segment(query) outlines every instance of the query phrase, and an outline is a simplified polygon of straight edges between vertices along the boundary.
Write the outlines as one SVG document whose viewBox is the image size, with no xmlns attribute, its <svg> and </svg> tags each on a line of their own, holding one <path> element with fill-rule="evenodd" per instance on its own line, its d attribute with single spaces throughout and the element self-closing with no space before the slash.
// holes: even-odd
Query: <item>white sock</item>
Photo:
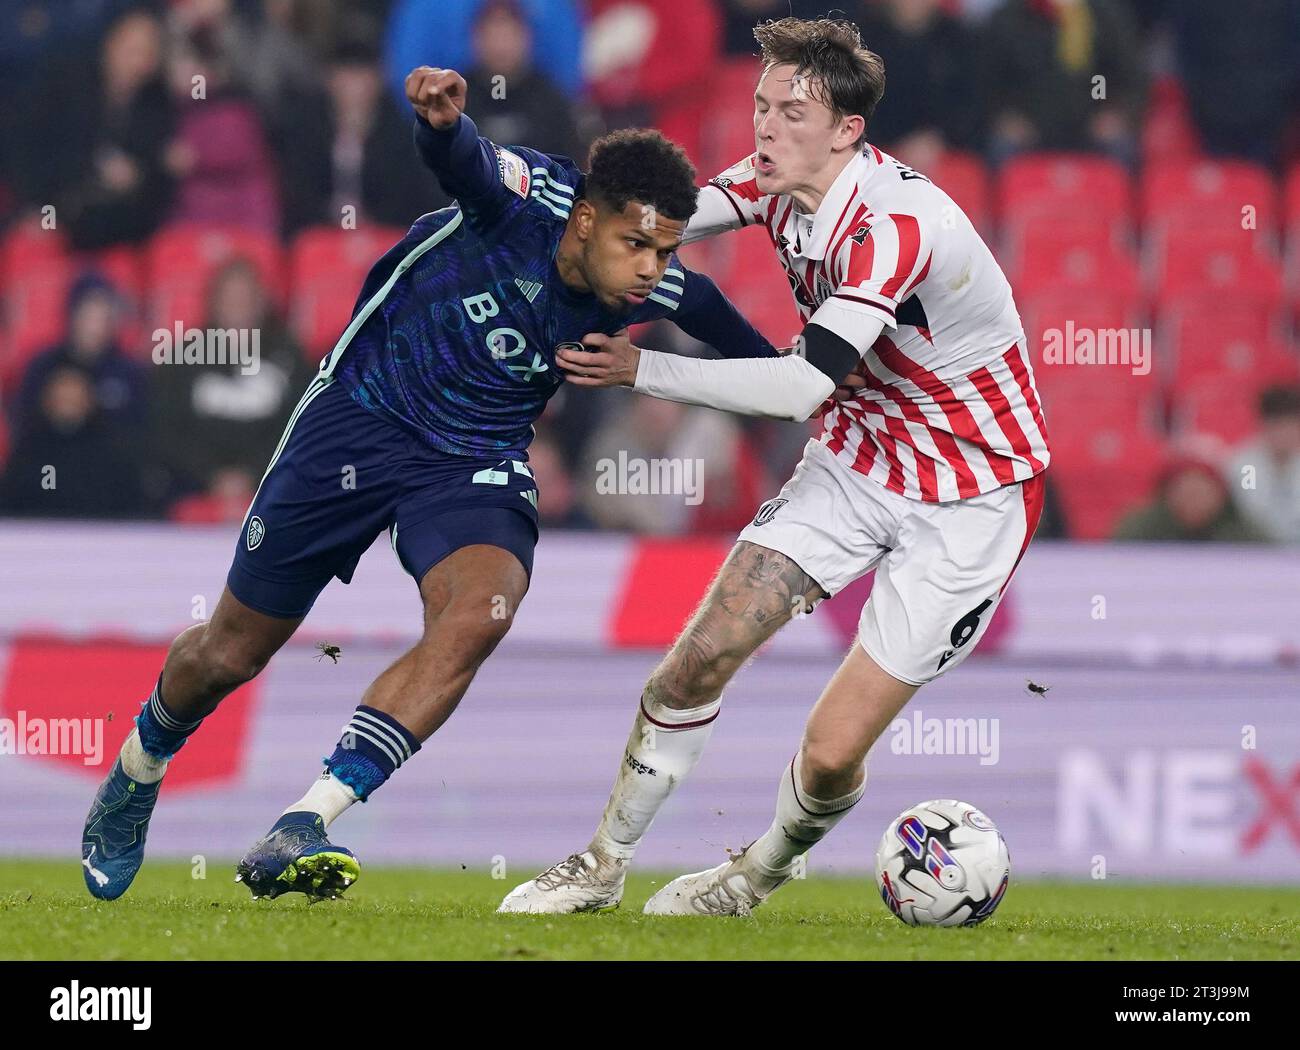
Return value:
<svg viewBox="0 0 1300 1050">
<path fill-rule="evenodd" d="M 721 705 L 721 699 L 693 709 L 676 710 L 642 697 L 611 795 L 590 847 L 610 859 L 625 864 L 629 861 L 660 808 L 680 781 L 691 772 L 703 752 Z"/>
<path fill-rule="evenodd" d="M 321 777 L 317 778 L 302 799 L 288 807 L 283 813 L 306 811 L 316 813 L 322 817 L 327 827 L 350 806 L 358 800 L 356 795 L 350 786 L 338 780 L 327 770 Z"/>
<path fill-rule="evenodd" d="M 827 834 L 861 798 L 865 790 L 866 780 L 853 791 L 837 799 L 821 800 L 808 795 L 802 784 L 801 754 L 797 754 L 783 772 L 778 792 L 775 818 L 770 828 L 746 850 L 742 863 L 758 891 L 767 892 L 789 875 L 794 859 L 807 851 Z"/>
<path fill-rule="evenodd" d="M 140 783 L 149 784 L 162 780 L 171 759 L 161 758 L 151 755 L 144 750 L 139 737 L 138 728 L 133 727 L 123 744 L 119 755 L 124 771 L 128 777 Z"/>
</svg>

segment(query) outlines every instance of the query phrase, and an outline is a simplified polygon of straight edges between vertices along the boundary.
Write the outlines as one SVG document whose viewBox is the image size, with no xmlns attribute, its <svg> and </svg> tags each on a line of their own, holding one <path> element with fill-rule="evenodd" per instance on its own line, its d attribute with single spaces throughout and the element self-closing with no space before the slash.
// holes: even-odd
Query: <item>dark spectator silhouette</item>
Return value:
<svg viewBox="0 0 1300 1050">
<path fill-rule="evenodd" d="M 1155 497 L 1150 503 L 1131 512 L 1120 521 L 1115 532 L 1115 539 L 1134 541 L 1180 541 L 1261 542 L 1268 538 L 1237 512 L 1223 477 L 1223 460 L 1220 450 L 1207 440 L 1189 439 L 1172 451 L 1159 476 Z"/>
<path fill-rule="evenodd" d="M 473 28 L 474 63 L 466 74 L 469 101 L 474 119 L 482 135 L 500 144 L 525 144 L 548 153 L 568 156 L 584 168 L 586 159 L 578 134 L 573 109 L 567 96 L 546 75 L 536 70 L 532 63 L 532 32 L 517 0 L 488 0 L 477 14 Z"/>
<path fill-rule="evenodd" d="M 86 272 L 75 282 L 68 294 L 65 332 L 60 342 L 37 355 L 28 365 L 19 384 L 18 393 L 11 408 L 11 421 L 16 432 L 39 412 L 40 399 L 51 375 L 61 367 L 80 368 L 90 383 L 96 406 L 108 418 L 128 431 L 140 431 L 147 422 L 147 375 L 141 365 L 127 356 L 118 343 L 122 304 L 114 287 L 96 272 Z"/>
<path fill-rule="evenodd" d="M 471 26 L 484 0 L 395 0 L 387 25 L 384 47 L 388 86 L 397 99 L 404 100 L 404 78 L 418 65 L 429 65 L 464 70 L 471 61 Z M 521 0 L 521 6 L 533 32 L 532 64 L 572 96 L 582 90 L 583 6 L 575 0 Z"/>
<path fill-rule="evenodd" d="M 171 477 L 170 488 L 173 495 L 204 494 L 228 506 L 240 502 L 230 494 L 236 490 L 245 497 L 235 520 L 246 508 L 292 410 L 314 372 L 271 307 L 254 265 L 238 258 L 215 272 L 208 295 L 207 331 L 257 332 L 259 353 L 256 370 L 248 375 L 238 360 L 216 361 L 214 352 L 204 364 L 155 364 L 156 437 L 154 442 Z"/>
<path fill-rule="evenodd" d="M 887 79 L 886 100 L 874 113 L 868 137 L 908 164 L 927 171 L 948 148 L 980 148 L 983 117 L 974 85 L 977 68 L 974 36 L 962 23 L 947 13 L 941 0 L 883 0 L 864 5 L 860 22 L 864 44 L 884 59 Z"/>
<path fill-rule="evenodd" d="M 983 69 L 980 84 L 972 86 L 990 112 L 990 157 L 997 162 L 1023 150 L 1098 150 L 1131 164 L 1136 158 L 1137 131 L 1145 102 L 1145 82 L 1135 25 L 1126 5 L 1116 0 L 1010 0 L 991 15 L 978 43 Z M 1094 97 L 1104 86 L 1104 98 Z"/>
<path fill-rule="evenodd" d="M 1300 4 L 1270 0 L 1178 0 L 1169 4 L 1168 15 L 1173 26 L 1178 66 L 1188 97 L 1191 115 L 1206 149 L 1211 153 L 1248 158 L 1267 164 L 1277 163 L 1285 129 L 1300 105 Z"/>
<path fill-rule="evenodd" d="M 357 221 L 407 228 L 420 214 L 451 204 L 430 171 L 418 159 L 412 141 L 411 112 L 396 105 L 384 89 L 376 50 L 360 40 L 341 43 L 329 65 L 324 95 L 303 100 L 279 139 L 286 231 L 291 233 L 311 224 L 339 225 L 350 205 Z"/>
<path fill-rule="evenodd" d="M 92 377 L 80 367 L 62 365 L 49 372 L 38 392 L 37 409 L 16 433 L 11 454 L 0 482 L 0 514 L 31 517 L 110 518 L 140 517 L 146 510 L 137 458 L 133 453 L 130 435 L 96 404 Z"/>
<path fill-rule="evenodd" d="M 41 130 L 40 140 L 24 149 L 25 182 L 36 203 L 55 203 L 60 228 L 67 231 L 75 248 L 92 249 L 147 239 L 165 215 L 172 187 L 162 154 L 173 133 L 174 117 L 163 74 L 161 25 L 153 15 L 137 9 L 118 18 L 109 28 L 94 69 L 70 69 L 57 58 L 51 60 L 46 85 L 39 98 L 33 126 Z"/>
<path fill-rule="evenodd" d="M 171 86 L 178 113 L 178 132 L 166 150 L 165 163 L 178 184 L 172 221 L 239 226 L 275 234 L 280 228 L 277 176 L 261 118 L 252 100 L 232 83 L 228 63 L 213 33 L 199 30 L 177 45 L 170 61 Z"/>
</svg>

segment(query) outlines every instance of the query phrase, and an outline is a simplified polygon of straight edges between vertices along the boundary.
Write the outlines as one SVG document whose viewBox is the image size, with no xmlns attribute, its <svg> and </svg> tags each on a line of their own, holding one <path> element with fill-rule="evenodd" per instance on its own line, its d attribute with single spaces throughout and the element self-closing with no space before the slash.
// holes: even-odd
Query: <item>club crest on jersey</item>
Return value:
<svg viewBox="0 0 1300 1050">
<path fill-rule="evenodd" d="M 255 550 L 261 543 L 265 535 L 265 526 L 262 520 L 257 516 L 253 516 L 249 523 L 246 538 L 247 547 L 249 551 Z"/>
<path fill-rule="evenodd" d="M 565 341 L 556 344 L 554 349 L 557 355 L 562 350 L 574 352 L 589 352 L 587 347 L 579 342 L 569 341 Z"/>
<path fill-rule="evenodd" d="M 760 507 L 752 523 L 755 526 L 762 526 L 771 520 L 779 509 L 789 501 L 783 498 L 775 498 L 764 502 Z"/>
</svg>

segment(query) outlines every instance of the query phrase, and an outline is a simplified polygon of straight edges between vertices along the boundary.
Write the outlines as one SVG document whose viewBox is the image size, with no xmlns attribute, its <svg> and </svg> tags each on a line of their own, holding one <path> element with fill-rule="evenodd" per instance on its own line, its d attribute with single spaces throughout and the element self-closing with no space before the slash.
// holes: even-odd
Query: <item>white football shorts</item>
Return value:
<svg viewBox="0 0 1300 1050">
<path fill-rule="evenodd" d="M 763 503 L 753 521 L 737 537 L 788 556 L 832 596 L 872 569 L 876 570 L 871 594 L 861 613 L 858 640 L 870 657 L 888 674 L 908 684 L 922 685 L 960 663 L 979 642 L 1038 523 L 1043 503 L 1043 474 L 966 499 L 934 504 L 902 496 L 840 462 L 819 440 L 811 439 L 795 471 L 776 497 Z"/>
</svg>

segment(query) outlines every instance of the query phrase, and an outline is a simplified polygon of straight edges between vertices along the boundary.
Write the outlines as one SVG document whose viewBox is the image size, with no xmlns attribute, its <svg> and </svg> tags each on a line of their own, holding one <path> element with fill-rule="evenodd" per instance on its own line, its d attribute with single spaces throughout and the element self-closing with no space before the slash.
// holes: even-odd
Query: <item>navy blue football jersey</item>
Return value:
<svg viewBox="0 0 1300 1050">
<path fill-rule="evenodd" d="M 533 424 L 565 377 L 555 362 L 556 347 L 592 332 L 612 333 L 629 325 L 667 318 L 726 357 L 767 356 L 776 352 L 704 275 L 686 269 L 674 254 L 661 281 L 644 303 L 620 315 L 608 310 L 594 297 L 565 287 L 554 261 L 573 204 L 583 193 L 584 175 L 571 160 L 519 146 L 501 147 L 479 136 L 471 119 L 464 115 L 454 128 L 441 132 L 416 119 L 416 149 L 458 205 L 419 217 L 404 238 L 373 265 L 356 303 L 351 322 L 320 367 L 321 374 L 333 376 L 361 406 L 392 421 L 444 453 L 525 460 Z"/>
</svg>

